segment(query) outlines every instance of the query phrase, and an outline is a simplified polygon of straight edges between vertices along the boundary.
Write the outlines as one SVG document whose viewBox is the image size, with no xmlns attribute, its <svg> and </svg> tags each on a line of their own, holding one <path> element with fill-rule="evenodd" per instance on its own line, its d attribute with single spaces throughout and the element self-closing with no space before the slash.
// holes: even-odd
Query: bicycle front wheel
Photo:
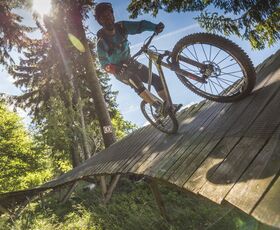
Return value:
<svg viewBox="0 0 280 230">
<path fill-rule="evenodd" d="M 207 99 L 219 102 L 233 102 L 244 98 L 251 92 L 255 84 L 256 78 L 255 70 L 251 61 L 247 55 L 238 45 L 223 37 L 217 35 L 205 33 L 200 33 L 187 36 L 178 41 L 174 47 L 173 50 L 172 62 L 176 67 L 189 72 L 198 76 L 205 80 L 204 84 L 195 80 L 183 75 L 177 74 L 180 81 L 188 88 L 195 93 Z M 186 58 L 191 59 L 204 65 L 205 68 L 200 68 L 185 62 Z"/>
<path fill-rule="evenodd" d="M 160 117 L 156 117 L 155 114 L 155 109 L 149 104 L 144 101 L 142 101 L 141 104 L 141 110 L 144 116 L 149 122 L 150 124 L 162 132 L 169 134 L 173 134 L 177 132 L 178 128 L 178 123 L 177 119 L 175 115 L 172 111 L 167 111 L 165 116 L 161 115 Z"/>
</svg>

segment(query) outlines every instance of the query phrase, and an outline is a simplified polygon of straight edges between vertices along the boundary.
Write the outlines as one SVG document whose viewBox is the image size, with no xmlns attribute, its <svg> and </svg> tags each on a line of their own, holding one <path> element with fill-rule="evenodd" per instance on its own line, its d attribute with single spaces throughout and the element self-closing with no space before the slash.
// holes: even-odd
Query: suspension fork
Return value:
<svg viewBox="0 0 280 230">
<path fill-rule="evenodd" d="M 163 89 L 167 99 L 167 106 L 171 106 L 173 104 L 172 101 L 167 85 L 164 75 L 161 65 L 161 59 L 156 58 L 154 59 L 152 58 L 154 57 L 149 55 L 149 73 L 148 88 L 149 92 L 151 92 L 152 74 L 152 68 L 153 60 L 156 67 L 157 68 L 160 78 L 160 79 L 163 85 Z"/>
<path fill-rule="evenodd" d="M 167 86 L 166 79 L 165 79 L 163 71 L 161 66 L 160 61 L 156 61 L 158 62 L 155 62 L 156 67 L 158 71 L 161 81 L 163 85 L 163 89 L 167 99 L 167 106 L 170 107 L 171 107 L 173 103 L 172 102 L 172 101 L 169 90 Z"/>
</svg>

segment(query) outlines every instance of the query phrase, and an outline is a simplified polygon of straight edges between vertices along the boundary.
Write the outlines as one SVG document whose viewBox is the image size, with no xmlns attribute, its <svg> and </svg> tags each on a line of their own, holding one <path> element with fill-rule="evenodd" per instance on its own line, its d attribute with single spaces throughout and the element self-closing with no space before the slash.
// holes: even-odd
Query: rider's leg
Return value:
<svg viewBox="0 0 280 230">
<path fill-rule="evenodd" d="M 146 102 L 152 105 L 154 105 L 156 102 L 157 104 L 157 102 L 152 94 L 146 89 L 140 93 L 139 94 L 140 97 Z"/>
<path fill-rule="evenodd" d="M 130 77 L 129 81 L 131 86 L 133 86 L 133 87 L 143 100 L 152 105 L 156 108 L 157 111 L 162 111 L 163 107 L 161 102 L 155 101 L 154 96 L 143 86 L 143 82 L 148 84 L 149 80 L 149 69 L 144 65 L 136 61 L 131 67 L 134 69 L 134 74 L 130 76 Z M 157 74 L 153 73 L 152 74 L 151 85 L 154 87 L 158 95 L 163 101 L 164 102 L 168 101 L 168 99 L 166 93 L 165 93 L 163 85 L 160 78 Z M 182 107 L 182 104 L 175 104 L 171 107 L 173 107 L 173 111 L 176 112 Z"/>
</svg>

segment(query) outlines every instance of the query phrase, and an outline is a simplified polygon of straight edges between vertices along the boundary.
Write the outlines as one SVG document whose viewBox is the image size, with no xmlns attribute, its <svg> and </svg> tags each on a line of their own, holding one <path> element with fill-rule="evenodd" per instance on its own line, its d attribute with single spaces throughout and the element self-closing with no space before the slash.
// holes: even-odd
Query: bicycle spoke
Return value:
<svg viewBox="0 0 280 230">
<path fill-rule="evenodd" d="M 186 49 L 190 52 L 191 56 L 198 61 L 196 58 L 189 49 L 188 46 Z"/>
<path fill-rule="evenodd" d="M 225 69 L 231 66 L 238 64 L 236 61 L 235 63 L 222 68 L 221 67 L 221 71 L 223 69 Z"/>
<path fill-rule="evenodd" d="M 185 70 L 189 72 L 198 76 L 202 74 L 201 73 L 192 69 L 186 67 L 186 69 Z M 184 77 L 188 78 L 187 74 L 186 77 L 184 74 Z"/>
<path fill-rule="evenodd" d="M 200 75 L 200 72 L 198 71 L 196 71 L 190 68 L 186 65 L 182 63 L 179 64 L 186 68 L 186 70 L 189 70 L 194 72 L 195 73 L 199 73 Z"/>
<path fill-rule="evenodd" d="M 231 56 L 229 54 L 228 56 L 216 64 L 218 65 L 224 61 L 229 57 Z"/>
<path fill-rule="evenodd" d="M 198 82 L 201 84 L 199 88 L 200 90 L 202 86 L 203 85 L 205 84 Z"/>
<path fill-rule="evenodd" d="M 199 63 L 199 61 L 196 51 L 194 47 L 194 45 L 191 46 L 193 47 L 196 57 L 196 59 Z"/>
<path fill-rule="evenodd" d="M 221 85 L 220 81 L 219 81 L 216 79 L 218 83 L 218 85 L 216 82 L 212 81 L 214 83 L 224 90 L 226 89 Z"/>
<path fill-rule="evenodd" d="M 186 54 L 182 51 L 180 55 L 181 55 L 187 58 L 188 58 L 188 55 Z M 183 54 L 184 55 L 182 55 L 182 54 Z"/>
<path fill-rule="evenodd" d="M 238 76 L 228 73 L 224 73 L 219 75 L 220 76 L 229 75 L 236 78 L 241 79 L 242 77 L 243 76 Z"/>
<path fill-rule="evenodd" d="M 210 45 L 210 52 L 209 61 L 211 61 L 211 55 L 212 49 L 212 45 Z"/>
<path fill-rule="evenodd" d="M 203 44 L 200 44 L 202 48 L 204 54 L 207 61 L 209 61 L 207 57 L 206 53 L 204 49 Z"/>
<path fill-rule="evenodd" d="M 219 93 L 217 89 L 214 84 L 214 83 L 210 78 L 209 80 L 213 85 L 213 86 L 216 91 L 218 95 Z"/>
<path fill-rule="evenodd" d="M 241 72 L 242 74 L 242 70 L 237 71 L 230 72 L 228 72 L 232 74 L 235 73 Z M 223 72 L 222 71 L 222 73 L 223 73 Z"/>
<path fill-rule="evenodd" d="M 220 49 L 218 52 L 219 53 L 217 53 L 212 61 L 213 63 L 214 61 L 218 55 L 221 51 Z"/>
<path fill-rule="evenodd" d="M 226 84 L 231 85 L 235 83 L 235 82 L 230 81 L 226 79 L 221 78 L 217 78 L 217 80 L 219 80 L 225 83 Z M 226 82 L 228 82 L 232 83 L 230 84 Z"/>
</svg>

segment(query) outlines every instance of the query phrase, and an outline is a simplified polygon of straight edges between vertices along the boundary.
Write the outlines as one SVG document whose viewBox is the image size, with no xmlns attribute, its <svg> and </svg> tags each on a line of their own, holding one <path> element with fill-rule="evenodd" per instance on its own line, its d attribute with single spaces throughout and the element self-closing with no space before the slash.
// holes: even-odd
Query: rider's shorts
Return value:
<svg viewBox="0 0 280 230">
<path fill-rule="evenodd" d="M 146 89 L 143 83 L 148 83 L 149 79 L 149 69 L 144 65 L 136 61 L 132 62 L 134 63 L 130 63 L 125 72 L 120 76 L 115 75 L 117 79 L 128 85 L 129 85 L 139 94 L 143 92 Z M 159 76 L 158 75 L 153 73 L 152 76 L 152 80 L 151 84 L 155 89 L 158 92 L 163 90 L 163 86 Z"/>
</svg>

